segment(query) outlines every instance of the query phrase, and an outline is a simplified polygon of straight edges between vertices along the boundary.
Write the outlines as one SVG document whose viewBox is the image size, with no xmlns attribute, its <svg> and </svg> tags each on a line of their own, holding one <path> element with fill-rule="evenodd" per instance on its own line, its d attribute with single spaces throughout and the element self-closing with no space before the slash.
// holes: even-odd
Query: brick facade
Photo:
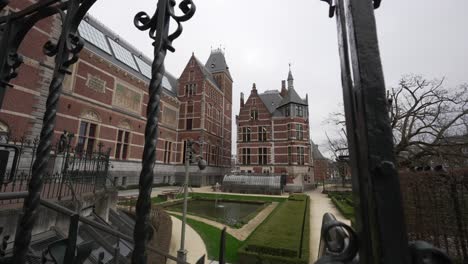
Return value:
<svg viewBox="0 0 468 264">
<path fill-rule="evenodd" d="M 260 94 L 254 83 L 247 101 L 241 93 L 241 105 L 239 114 L 236 118 L 237 126 L 237 154 L 240 172 L 251 173 L 270 173 L 287 175 L 287 181 L 286 190 L 302 191 L 306 188 L 310 188 L 314 182 L 313 163 L 309 133 L 308 100 L 299 97 L 294 89 L 291 72 L 287 88 L 284 80 L 281 91 L 271 90 Z"/>
<path fill-rule="evenodd" d="M 87 150 L 97 147 L 97 143 L 103 143 L 105 148 L 111 148 L 111 176 L 121 185 L 137 184 L 143 149 L 149 79 L 142 66 L 151 66 L 151 60 L 143 56 L 134 48 L 94 19 L 89 17 L 82 21 L 96 34 L 104 36 L 104 46 L 113 48 L 107 51 L 86 39 L 86 44 L 77 63 L 70 68 L 72 74 L 66 77 L 58 109 L 55 136 L 56 141 L 65 130 L 75 135 L 73 144 Z M 182 181 L 183 173 L 184 142 L 189 138 L 197 140 L 202 137 L 206 143 L 203 152 L 210 166 L 203 172 L 194 171 L 192 178 L 192 185 L 215 184 L 230 168 L 231 142 L 232 80 L 229 73 L 209 71 L 192 56 L 179 78 L 175 78 L 167 72 L 163 82 L 157 151 L 157 160 L 155 168 L 155 183 L 173 183 Z M 13 87 L 7 90 L 0 114 L 0 127 L 15 136 L 37 137 L 40 132 L 49 83 L 52 77 L 53 60 L 43 55 L 41 46 L 60 30 L 58 21 L 51 17 L 37 24 L 27 36 L 19 50 L 24 57 L 24 63 L 20 66 L 18 77 L 12 81 Z M 116 42 L 130 57 L 119 57 L 110 42 Z M 22 7 L 30 1 L 22 0 L 11 3 L 10 8 Z M 194 93 L 189 95 L 185 92 L 188 84 L 196 86 Z M 207 112 L 206 105 L 211 105 L 215 116 Z M 191 118 L 191 130 L 186 125 Z M 218 56 L 220 51 L 215 51 L 211 54 Z"/>
</svg>

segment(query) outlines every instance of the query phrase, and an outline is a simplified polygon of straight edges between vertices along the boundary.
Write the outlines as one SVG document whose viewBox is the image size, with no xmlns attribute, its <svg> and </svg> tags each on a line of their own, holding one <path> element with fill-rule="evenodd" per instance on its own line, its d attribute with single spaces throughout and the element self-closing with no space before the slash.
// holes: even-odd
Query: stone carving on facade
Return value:
<svg viewBox="0 0 468 264">
<path fill-rule="evenodd" d="M 88 74 L 86 82 L 86 86 L 95 91 L 101 93 L 105 93 L 106 85 L 106 81 L 102 79 L 99 76 L 95 75 Z"/>
<path fill-rule="evenodd" d="M 117 82 L 116 88 L 114 93 L 114 97 L 113 104 L 118 107 L 123 108 L 130 111 L 139 113 L 141 112 L 141 108 L 142 94 L 127 87 L 122 84 L 118 83 Z"/>
<path fill-rule="evenodd" d="M 132 130 L 131 127 L 131 126 L 130 122 L 126 119 L 125 119 L 121 121 L 118 126 L 120 128 L 128 130 Z"/>
<path fill-rule="evenodd" d="M 91 120 L 92 121 L 101 122 L 101 118 L 100 118 L 99 114 L 92 110 L 84 110 L 80 116 L 83 119 Z"/>
</svg>

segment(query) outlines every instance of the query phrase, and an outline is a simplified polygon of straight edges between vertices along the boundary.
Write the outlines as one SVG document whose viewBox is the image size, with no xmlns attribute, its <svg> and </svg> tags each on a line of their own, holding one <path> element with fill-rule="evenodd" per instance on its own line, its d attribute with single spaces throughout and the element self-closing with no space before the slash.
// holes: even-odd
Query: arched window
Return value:
<svg viewBox="0 0 468 264">
<path fill-rule="evenodd" d="M 76 147 L 78 151 L 85 152 L 91 155 L 94 150 L 97 143 L 98 135 L 99 131 L 98 130 L 98 124 L 101 123 L 101 119 L 100 115 L 96 112 L 92 110 L 85 110 L 81 115 L 81 120 L 78 132 L 78 141 Z"/>
</svg>

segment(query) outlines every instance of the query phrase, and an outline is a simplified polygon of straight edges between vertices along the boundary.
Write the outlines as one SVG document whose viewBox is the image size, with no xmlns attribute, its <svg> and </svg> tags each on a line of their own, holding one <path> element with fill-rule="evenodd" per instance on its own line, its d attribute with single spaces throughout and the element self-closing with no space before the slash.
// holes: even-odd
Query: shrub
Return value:
<svg viewBox="0 0 468 264">
<path fill-rule="evenodd" d="M 298 256 L 298 252 L 295 250 L 286 249 L 282 248 L 277 248 L 259 245 L 254 245 L 250 244 L 246 246 L 246 251 L 249 251 L 254 252 L 260 254 L 265 254 L 275 256 L 279 256 L 293 258 Z"/>
</svg>

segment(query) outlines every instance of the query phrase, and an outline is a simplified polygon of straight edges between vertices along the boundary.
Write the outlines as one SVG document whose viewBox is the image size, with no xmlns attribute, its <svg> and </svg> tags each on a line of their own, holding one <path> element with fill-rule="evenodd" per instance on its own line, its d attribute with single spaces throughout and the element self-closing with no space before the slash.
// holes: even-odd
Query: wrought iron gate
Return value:
<svg viewBox="0 0 468 264">
<path fill-rule="evenodd" d="M 350 150 L 357 217 L 357 234 L 359 242 L 359 263 L 415 263 L 423 259 L 415 257 L 425 250 L 417 244 L 411 259 L 404 223 L 399 186 L 392 148 L 392 135 L 387 119 L 385 89 L 375 27 L 374 9 L 380 5 L 380 0 L 326 0 L 330 5 L 330 16 L 336 13 L 340 56 L 341 60 L 343 93 Z M 37 147 L 37 157 L 32 167 L 32 174 L 24 204 L 23 215 L 17 230 L 12 263 L 25 264 L 33 226 L 36 220 L 36 210 L 41 202 L 40 195 L 48 162 L 50 156 L 58 102 L 60 97 L 64 75 L 69 74 L 68 67 L 78 60 L 78 54 L 83 47 L 83 42 L 77 33 L 77 28 L 86 13 L 96 0 L 42 0 L 24 9 L 0 17 L 0 101 L 12 78 L 17 76 L 16 70 L 22 61 L 17 49 L 30 29 L 43 18 L 56 14 L 60 16 L 62 23 L 62 30 L 58 41 L 45 43 L 44 48 L 46 55 L 55 57 L 55 68 L 48 95 L 42 130 Z M 158 130 L 158 118 L 164 71 L 164 62 L 167 51 L 175 52 L 172 42 L 182 33 L 181 23 L 188 20 L 195 14 L 195 4 L 190 0 L 182 0 L 179 5 L 183 15 L 177 16 L 174 11 L 176 0 L 158 0 L 156 12 L 151 16 L 141 11 L 135 16 L 134 23 L 139 30 L 148 30 L 154 46 L 154 60 L 152 66 L 152 76 L 149 86 L 149 97 L 145 135 L 145 142 L 139 186 L 140 191 L 136 207 L 136 226 L 133 240 L 135 244 L 132 263 L 146 263 L 146 253 L 150 230 L 149 220 L 151 203 L 150 197 Z M 321 263 L 350 261 L 354 256 L 336 256 L 325 256 Z M 177 23 L 177 29 L 172 33 L 168 32 L 171 19 Z M 70 232 L 69 243 L 74 250 L 77 241 Z M 68 250 L 66 261 L 74 261 L 76 256 Z M 0 0 L 0 11 L 7 6 L 8 0 Z M 341 224 L 331 221 L 325 231 Z M 442 257 L 433 259 L 434 263 L 447 261 Z M 71 215 L 75 224 L 81 219 L 75 215 Z M 431 253 L 437 252 L 430 248 Z"/>
</svg>

